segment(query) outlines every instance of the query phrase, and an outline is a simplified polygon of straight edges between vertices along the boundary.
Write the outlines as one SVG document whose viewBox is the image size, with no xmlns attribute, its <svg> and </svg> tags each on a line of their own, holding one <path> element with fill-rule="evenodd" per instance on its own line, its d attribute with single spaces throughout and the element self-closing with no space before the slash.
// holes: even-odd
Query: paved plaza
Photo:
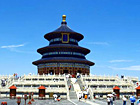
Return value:
<svg viewBox="0 0 140 105">
<path fill-rule="evenodd" d="M 32 102 L 32 105 L 107 105 L 107 103 L 105 99 L 101 100 L 97 100 L 97 99 L 93 101 L 94 100 L 87 100 L 85 101 L 86 100 L 81 100 L 80 102 L 76 99 L 72 99 L 71 101 L 62 99 L 62 100 L 58 102 L 59 101 L 55 102 L 53 101 L 55 100 L 51 99 L 41 100 L 35 99 L 35 102 Z M 15 99 L 3 98 L 1 99 L 0 100 L 0 105 L 1 103 L 1 102 L 6 101 L 8 105 L 17 105 L 16 101 L 18 100 Z M 123 105 L 123 101 L 121 100 L 115 100 L 114 103 L 114 105 Z M 25 102 L 23 98 L 21 101 L 21 104 L 19 105 L 25 105 Z M 127 104 L 125 105 L 131 105 L 131 104 L 130 100 L 127 100 Z M 29 105 L 27 103 L 30 101 L 28 100 L 27 99 L 26 105 Z M 134 104 L 136 105 L 136 103 Z"/>
<path fill-rule="evenodd" d="M 100 104 L 100 105 L 107 105 L 107 103 L 105 99 L 102 100 L 95 100 L 96 103 Z M 114 105 L 123 105 L 123 101 L 121 99 L 120 100 L 116 100 L 113 102 Z M 126 105 L 131 105 L 131 103 L 130 100 L 127 100 Z M 135 103 L 134 105 L 137 105 L 136 102 Z M 137 100 L 136 101 L 137 101 Z M 104 104 L 103 104 L 104 103 Z"/>
<path fill-rule="evenodd" d="M 54 100 L 52 99 L 41 100 L 35 99 L 35 102 L 32 102 L 32 105 L 91 105 L 84 102 L 79 102 L 79 101 L 75 99 L 76 100 L 71 100 L 74 102 L 67 101 L 69 100 L 64 100 L 64 99 L 60 101 L 54 102 Z M 1 103 L 1 102 L 6 101 L 8 105 L 17 105 L 16 101 L 18 100 L 14 99 L 2 98 L 4 99 L 0 99 L 0 105 Z M 25 102 L 23 98 L 21 101 L 21 104 L 19 105 L 25 105 Z M 27 99 L 26 105 L 29 105 L 27 103 L 30 101 L 28 100 Z"/>
</svg>

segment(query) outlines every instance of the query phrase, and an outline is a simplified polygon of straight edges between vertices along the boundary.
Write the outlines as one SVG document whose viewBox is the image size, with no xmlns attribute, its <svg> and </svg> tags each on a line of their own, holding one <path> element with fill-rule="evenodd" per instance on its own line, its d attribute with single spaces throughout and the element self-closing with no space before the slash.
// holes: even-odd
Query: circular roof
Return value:
<svg viewBox="0 0 140 105">
<path fill-rule="evenodd" d="M 52 39 L 56 34 L 63 33 L 68 33 L 76 35 L 75 36 L 78 40 L 82 40 L 84 36 L 81 34 L 74 31 L 69 27 L 68 28 L 67 23 L 65 19 L 67 17 L 63 16 L 62 19 L 63 17 L 63 21 L 61 22 L 61 26 L 55 30 L 51 32 L 44 35 L 44 39 L 45 38 L 48 40 Z"/>
<path fill-rule="evenodd" d="M 52 63 L 57 62 L 59 63 L 62 62 L 77 63 L 88 64 L 90 66 L 94 65 L 95 63 L 92 62 L 85 59 L 78 58 L 70 57 L 50 57 L 48 58 L 43 58 L 39 60 L 33 62 L 34 66 L 35 65 L 46 63 L 49 63 L 54 62 Z"/>
<path fill-rule="evenodd" d="M 51 52 L 55 51 L 53 52 L 58 51 L 64 50 L 69 51 L 75 51 L 83 53 L 86 55 L 86 54 L 90 53 L 90 50 L 86 48 L 75 45 L 67 44 L 58 44 L 56 45 L 55 43 L 54 45 L 50 45 L 42 48 L 40 48 L 36 51 L 41 54 L 48 52 Z"/>
</svg>

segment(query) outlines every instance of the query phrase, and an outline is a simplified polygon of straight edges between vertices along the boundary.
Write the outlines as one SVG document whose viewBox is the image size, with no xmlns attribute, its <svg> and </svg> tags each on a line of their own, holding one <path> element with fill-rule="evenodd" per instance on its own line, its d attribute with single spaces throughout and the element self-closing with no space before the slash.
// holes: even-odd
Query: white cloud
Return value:
<svg viewBox="0 0 140 105">
<path fill-rule="evenodd" d="M 136 66 L 123 67 L 122 68 L 112 67 L 110 65 L 109 69 L 110 68 L 114 70 L 129 70 L 136 71 L 140 71 L 140 65 L 134 65 Z"/>
<path fill-rule="evenodd" d="M 86 42 L 87 44 L 98 45 L 109 45 L 109 43 L 105 42 Z"/>
<path fill-rule="evenodd" d="M 30 53 L 34 54 L 36 52 L 30 51 L 23 51 L 15 49 L 11 49 L 11 51 L 21 53 Z"/>
<path fill-rule="evenodd" d="M 108 62 L 113 63 L 119 62 L 117 63 L 122 62 L 132 62 L 134 60 L 112 60 Z"/>
<path fill-rule="evenodd" d="M 24 46 L 26 44 L 21 44 L 17 45 L 11 45 L 5 46 L 1 46 L 1 48 L 15 48 Z"/>
<path fill-rule="evenodd" d="M 20 47 L 22 47 L 26 45 L 24 44 L 20 44 L 18 45 L 14 45 L 2 46 L 0 48 L 4 48 L 9 50 L 13 52 L 24 53 L 33 53 L 35 52 L 27 51 L 22 51 L 17 49 Z"/>
</svg>

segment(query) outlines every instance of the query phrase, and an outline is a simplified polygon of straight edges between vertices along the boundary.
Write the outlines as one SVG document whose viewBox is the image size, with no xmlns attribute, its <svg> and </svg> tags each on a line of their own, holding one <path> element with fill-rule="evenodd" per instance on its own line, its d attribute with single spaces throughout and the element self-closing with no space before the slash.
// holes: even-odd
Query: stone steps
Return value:
<svg viewBox="0 0 140 105">
<path fill-rule="evenodd" d="M 67 81 L 68 87 L 71 85 L 71 90 L 70 88 L 69 95 L 70 99 L 77 99 L 77 96 L 75 91 L 74 90 L 73 84 L 72 84 L 70 79 Z"/>
</svg>

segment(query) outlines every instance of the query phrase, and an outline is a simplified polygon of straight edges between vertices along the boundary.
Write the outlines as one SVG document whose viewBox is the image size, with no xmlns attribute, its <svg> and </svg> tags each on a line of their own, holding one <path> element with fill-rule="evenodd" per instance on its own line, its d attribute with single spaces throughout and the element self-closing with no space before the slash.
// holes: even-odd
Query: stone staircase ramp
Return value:
<svg viewBox="0 0 140 105">
<path fill-rule="evenodd" d="M 70 88 L 69 95 L 70 99 L 77 99 L 77 96 L 75 91 L 74 90 L 73 84 L 72 84 L 70 79 L 67 81 L 68 87 L 71 85 L 71 90 Z"/>
<path fill-rule="evenodd" d="M 81 91 L 83 91 L 83 87 L 84 85 L 79 77 L 77 80 L 78 85 L 79 84 Z M 93 92 L 91 88 L 89 88 L 89 92 L 91 100 L 93 100 Z"/>
<path fill-rule="evenodd" d="M 77 78 L 77 82 L 79 85 L 82 92 L 83 88 L 84 85 L 80 79 L 81 78 Z"/>
</svg>

